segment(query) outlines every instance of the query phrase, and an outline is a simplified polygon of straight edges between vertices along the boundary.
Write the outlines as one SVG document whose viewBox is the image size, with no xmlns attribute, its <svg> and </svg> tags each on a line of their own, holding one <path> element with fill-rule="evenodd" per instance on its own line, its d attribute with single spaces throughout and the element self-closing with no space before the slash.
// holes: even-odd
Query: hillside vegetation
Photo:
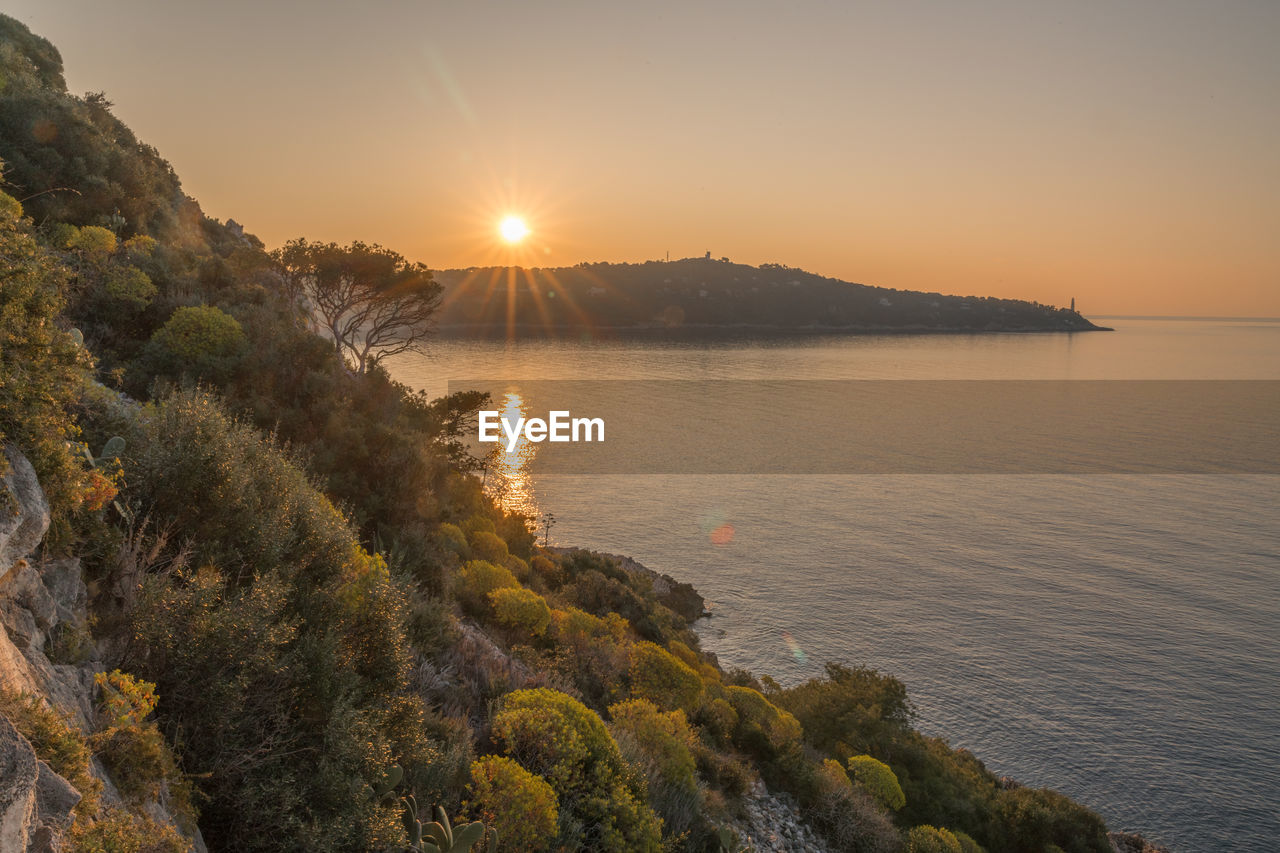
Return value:
<svg viewBox="0 0 1280 853">
<path fill-rule="evenodd" d="M 855 851 L 1108 851 L 1099 817 L 1055 792 L 1003 784 L 973 756 L 913 730 L 911 705 L 901 682 L 873 670 L 832 664 L 824 676 L 792 687 L 718 665 L 690 627 L 703 608 L 693 589 L 599 554 L 538 548 L 528 519 L 506 513 L 487 498 L 459 439 L 482 400 L 470 395 L 431 400 L 392 381 L 374 358 L 357 366 L 312 324 L 289 281 L 287 261 L 233 224 L 211 220 L 185 195 L 169 166 L 113 116 L 105 96 L 67 93 L 57 50 L 14 20 L 0 15 L 0 318 L 0 442 L 31 458 L 54 517 L 42 557 L 79 556 L 89 594 L 88 634 L 49 644 L 48 655 L 97 669 L 98 729 L 83 732 L 42 696 L 6 696 L 0 711 L 85 796 L 63 841 L 71 850 L 183 850 L 191 843 L 151 819 L 145 805 L 166 790 L 213 851 L 430 851 L 432 806 L 454 823 L 456 849 L 496 841 L 496 850 L 735 850 L 748 842 L 744 813 L 763 783 L 792 806 L 827 849 Z M 109 777 L 129 808 L 109 810 L 88 794 Z"/>
</svg>

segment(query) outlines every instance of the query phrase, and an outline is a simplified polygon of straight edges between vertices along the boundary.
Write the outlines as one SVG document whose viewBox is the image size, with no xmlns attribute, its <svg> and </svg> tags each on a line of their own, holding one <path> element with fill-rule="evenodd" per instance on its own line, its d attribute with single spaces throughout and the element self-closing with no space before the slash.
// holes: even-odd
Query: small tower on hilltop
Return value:
<svg viewBox="0 0 1280 853">
<path fill-rule="evenodd" d="M 1073 297 L 1072 296 L 1070 305 L 1070 309 L 1073 313 L 1076 309 L 1075 304 L 1075 298 Z"/>
</svg>

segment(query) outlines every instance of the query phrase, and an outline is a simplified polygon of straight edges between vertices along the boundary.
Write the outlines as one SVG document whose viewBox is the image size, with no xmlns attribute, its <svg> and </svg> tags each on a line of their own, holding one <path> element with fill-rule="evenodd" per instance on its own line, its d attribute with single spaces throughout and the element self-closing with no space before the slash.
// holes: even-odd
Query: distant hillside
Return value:
<svg viewBox="0 0 1280 853">
<path fill-rule="evenodd" d="M 509 327 L 520 336 L 554 336 L 589 331 L 608 334 L 651 333 L 696 335 L 730 331 L 757 334 L 813 332 L 966 331 L 1080 331 L 1103 330 L 1073 310 L 1019 300 L 955 296 L 899 290 L 845 282 L 777 264 L 757 267 L 706 258 L 693 258 L 668 262 L 652 261 L 639 264 L 598 263 L 551 269 L 492 267 L 440 271 L 435 277 L 445 285 L 445 304 L 439 319 L 444 335 L 485 336 L 506 334 Z"/>
</svg>

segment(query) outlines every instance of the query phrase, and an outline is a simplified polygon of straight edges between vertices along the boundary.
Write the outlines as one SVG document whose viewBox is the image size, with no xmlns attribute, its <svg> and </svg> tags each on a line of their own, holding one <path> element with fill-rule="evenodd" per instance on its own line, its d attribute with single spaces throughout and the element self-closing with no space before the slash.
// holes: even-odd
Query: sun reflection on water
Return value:
<svg viewBox="0 0 1280 853">
<path fill-rule="evenodd" d="M 512 450 L 508 452 L 505 438 L 495 446 L 489 455 L 485 481 L 485 490 L 505 511 L 523 514 L 535 519 L 540 516 L 534 492 L 530 466 L 536 454 L 536 445 L 521 434 Z M 509 390 L 504 393 L 501 403 L 502 420 L 513 427 L 527 414 L 527 404 L 517 390 Z"/>
</svg>

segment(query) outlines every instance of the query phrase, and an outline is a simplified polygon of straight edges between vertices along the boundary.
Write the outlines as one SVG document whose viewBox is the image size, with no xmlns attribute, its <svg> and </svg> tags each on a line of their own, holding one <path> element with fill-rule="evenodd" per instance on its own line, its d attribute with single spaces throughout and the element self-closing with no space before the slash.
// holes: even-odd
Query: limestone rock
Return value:
<svg viewBox="0 0 1280 853">
<path fill-rule="evenodd" d="M 0 851 L 26 851 L 36 817 L 36 784 L 38 776 L 37 760 L 31 745 L 13 726 L 6 716 L 0 715 Z"/>
<path fill-rule="evenodd" d="M 39 544 L 50 523 L 49 505 L 37 480 L 35 472 L 29 461 L 13 447 L 4 447 L 4 454 L 8 463 L 8 471 L 0 481 L 0 547 L 0 582 L 4 579 L 14 565 L 32 553 Z"/>
<path fill-rule="evenodd" d="M 19 853 L 43 853 L 55 851 L 61 831 L 71 824 L 72 810 L 80 801 L 81 795 L 69 782 L 54 772 L 45 762 L 38 760 L 30 743 L 14 727 L 7 717 L 0 715 L 0 851 Z"/>
<path fill-rule="evenodd" d="M 38 761 L 38 776 L 36 786 L 36 803 L 43 824 L 56 824 L 62 827 L 70 826 L 72 818 L 72 811 L 81 799 L 81 793 L 65 779 L 53 771 L 51 767 L 43 761 Z"/>
</svg>

